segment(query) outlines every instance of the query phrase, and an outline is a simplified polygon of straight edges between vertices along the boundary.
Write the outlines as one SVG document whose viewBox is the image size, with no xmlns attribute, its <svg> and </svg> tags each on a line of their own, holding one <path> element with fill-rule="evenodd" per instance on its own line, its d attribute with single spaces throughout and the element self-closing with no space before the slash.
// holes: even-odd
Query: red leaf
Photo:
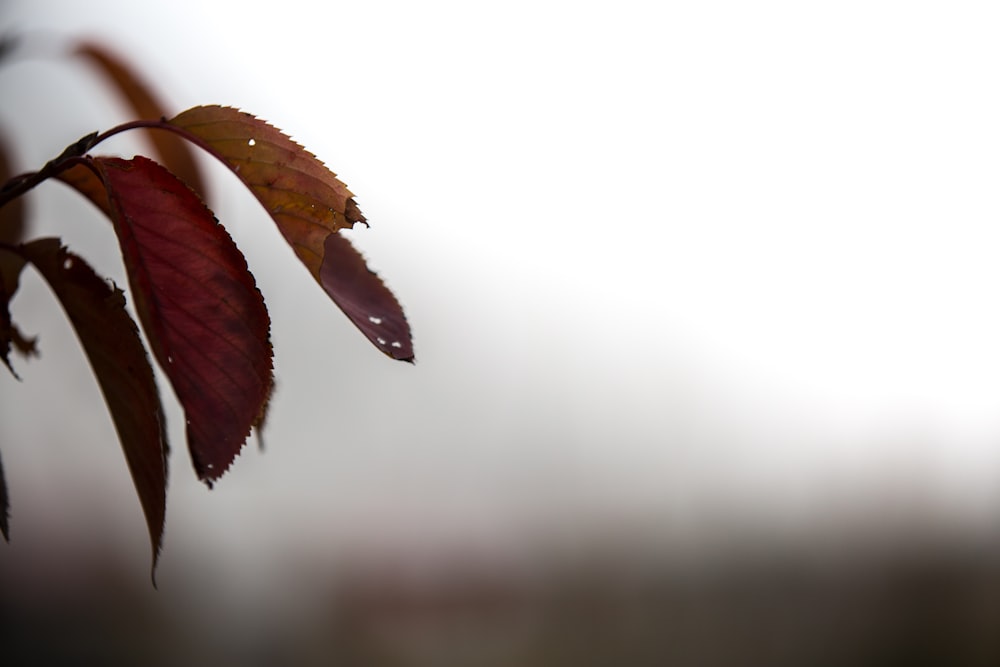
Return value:
<svg viewBox="0 0 1000 667">
<path fill-rule="evenodd" d="M 244 258 L 222 226 L 189 188 L 158 164 L 141 156 L 133 159 L 99 158 L 91 159 L 106 187 L 136 307 L 155 355 L 167 375 L 186 414 L 188 443 L 198 477 L 210 484 L 224 473 L 241 449 L 252 426 L 260 422 L 273 383 L 268 313 Z"/>
<path fill-rule="evenodd" d="M 162 408 L 149 359 L 134 322 L 125 309 L 124 295 L 118 288 L 110 286 L 96 274 L 84 260 L 63 248 L 57 239 L 42 239 L 22 246 L 22 254 L 36 267 L 57 296 L 76 332 L 100 386 L 114 423 L 146 520 L 152 546 L 154 571 L 161 546 L 165 514 L 168 448 Z"/>
<path fill-rule="evenodd" d="M 320 271 L 320 283 L 341 309 L 372 343 L 394 358 L 402 360 L 412 361 L 414 356 L 409 326 L 401 307 L 395 297 L 374 272 L 369 270 L 363 257 L 349 242 L 337 232 L 326 237 L 324 258 Z"/>
<path fill-rule="evenodd" d="M 229 166 L 264 206 L 289 244 L 325 291 L 379 349 L 395 359 L 412 360 L 413 354 L 409 329 L 398 302 L 377 276 L 364 267 L 364 262 L 350 244 L 335 232 L 360 222 L 367 224 L 346 186 L 317 158 L 276 128 L 250 114 L 229 107 L 201 106 L 187 110 L 169 121 Z M 371 327 L 379 318 L 392 327 L 390 339 Z M 334 266 L 339 261 L 347 262 L 344 267 Z M 380 336 L 389 343 L 378 344 Z"/>
<path fill-rule="evenodd" d="M 158 120 L 167 116 L 166 108 L 151 88 L 122 58 L 94 42 L 79 43 L 74 53 L 95 67 L 122 96 L 134 112 L 136 119 Z M 186 142 L 167 133 L 149 131 L 147 135 L 151 141 L 162 164 L 197 192 L 204 195 L 205 191 L 203 180 L 192 150 Z"/>
</svg>

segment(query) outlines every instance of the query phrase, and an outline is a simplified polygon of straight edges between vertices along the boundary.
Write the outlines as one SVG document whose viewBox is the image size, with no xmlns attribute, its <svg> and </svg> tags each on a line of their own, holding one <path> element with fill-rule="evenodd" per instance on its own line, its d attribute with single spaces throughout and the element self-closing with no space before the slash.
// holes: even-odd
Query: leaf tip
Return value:
<svg viewBox="0 0 1000 667">
<path fill-rule="evenodd" d="M 364 224 L 366 228 L 370 226 L 365 217 L 361 212 L 357 204 L 353 198 L 348 198 L 345 203 L 344 217 L 350 224 L 349 226 L 353 227 L 357 223 Z"/>
<path fill-rule="evenodd" d="M 10 361 L 8 354 L 2 354 L 2 360 L 4 364 L 7 368 L 15 380 L 19 382 L 23 381 L 19 374 L 16 371 Z"/>
</svg>

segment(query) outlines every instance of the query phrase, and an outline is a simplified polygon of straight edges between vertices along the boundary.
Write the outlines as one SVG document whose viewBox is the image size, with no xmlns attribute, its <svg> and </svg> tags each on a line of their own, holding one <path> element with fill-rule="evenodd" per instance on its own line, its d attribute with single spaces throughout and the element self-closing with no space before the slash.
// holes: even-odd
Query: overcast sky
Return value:
<svg viewBox="0 0 1000 667">
<path fill-rule="evenodd" d="M 0 10 L 4 28 L 99 37 L 134 60 L 176 109 L 221 102 L 253 112 L 287 131 L 328 164 L 350 186 L 372 226 L 350 234 L 401 299 L 413 326 L 418 364 L 394 364 L 375 351 L 319 292 L 257 204 L 221 169 L 214 169 L 212 206 L 245 253 L 272 312 L 278 387 L 263 455 L 250 447 L 211 494 L 195 482 L 175 412 L 166 546 L 211 541 L 213 520 L 254 536 L 261 520 L 336 535 L 383 525 L 468 533 L 568 513 L 584 524 L 605 511 L 675 517 L 710 497 L 732 511 L 809 512 L 829 494 L 875 493 L 895 479 L 982 509 L 994 500 L 1000 456 L 1000 197 L 999 11 L 990 3 L 802 2 L 297 2 L 8 2 Z M 13 496 L 17 532 L 30 512 L 55 514 L 52 487 L 65 484 L 61 502 L 71 505 L 97 486 L 114 498 L 134 495 L 96 387 L 54 301 L 31 279 L 14 310 L 26 329 L 40 334 L 44 358 L 20 365 L 24 383 L 2 378 L 3 459 Z M 49 59 L 17 63 L 0 72 L 0 127 L 19 138 L 20 167 L 36 168 L 82 134 L 126 120 L 127 114 L 79 63 Z M 39 230 L 63 235 L 105 273 L 123 282 L 108 225 L 56 184 L 31 194 Z M 122 534 L 145 546 L 139 504 L 109 501 L 85 511 L 122 516 Z M 143 148 L 124 141 L 108 148 L 128 152 Z"/>
</svg>

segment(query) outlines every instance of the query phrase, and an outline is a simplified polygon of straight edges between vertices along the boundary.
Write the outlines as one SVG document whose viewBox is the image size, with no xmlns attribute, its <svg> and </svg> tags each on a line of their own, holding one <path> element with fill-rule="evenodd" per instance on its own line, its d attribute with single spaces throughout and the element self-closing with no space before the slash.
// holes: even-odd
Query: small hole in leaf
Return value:
<svg viewBox="0 0 1000 667">
<path fill-rule="evenodd" d="M 381 318 L 374 316 L 369 316 L 368 319 L 370 322 L 377 325 L 382 323 L 382 318 Z"/>
<path fill-rule="evenodd" d="M 252 147 L 256 145 L 256 143 L 255 139 L 251 138 L 250 138 L 247 145 L 251 147 Z"/>
</svg>

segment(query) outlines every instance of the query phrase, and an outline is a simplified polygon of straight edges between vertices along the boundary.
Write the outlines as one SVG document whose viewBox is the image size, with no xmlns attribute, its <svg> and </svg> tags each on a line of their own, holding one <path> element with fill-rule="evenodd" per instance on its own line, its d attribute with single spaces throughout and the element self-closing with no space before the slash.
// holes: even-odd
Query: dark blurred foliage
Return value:
<svg viewBox="0 0 1000 667">
<path fill-rule="evenodd" d="M 297 576 L 309 579 L 299 600 L 260 600 L 248 608 L 229 599 L 222 608 L 196 595 L 150 592 L 144 583 L 123 575 L 109 554 L 89 559 L 90 577 L 45 584 L 19 567 L 0 569 L 0 638 L 5 664 L 203 665 L 527 666 L 540 665 L 843 666 L 940 665 L 985 667 L 1000 664 L 1000 551 L 996 542 L 941 540 L 924 536 L 876 553 L 857 546 L 833 558 L 828 550 L 778 549 L 689 559 L 637 560 L 623 555 L 569 566 L 543 563 L 515 572 L 463 562 L 443 563 L 432 576 L 361 562 L 322 576 L 306 567 Z"/>
</svg>

